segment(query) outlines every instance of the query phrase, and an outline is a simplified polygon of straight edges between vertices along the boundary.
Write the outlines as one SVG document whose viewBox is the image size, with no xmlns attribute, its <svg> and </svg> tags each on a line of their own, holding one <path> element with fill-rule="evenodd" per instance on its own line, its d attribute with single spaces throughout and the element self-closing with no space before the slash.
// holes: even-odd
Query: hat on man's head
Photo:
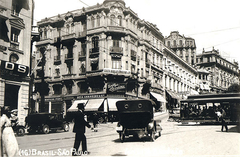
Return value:
<svg viewBox="0 0 240 157">
<path fill-rule="evenodd" d="M 84 107 L 84 103 L 78 103 L 77 108 L 79 109 L 83 109 Z"/>
</svg>

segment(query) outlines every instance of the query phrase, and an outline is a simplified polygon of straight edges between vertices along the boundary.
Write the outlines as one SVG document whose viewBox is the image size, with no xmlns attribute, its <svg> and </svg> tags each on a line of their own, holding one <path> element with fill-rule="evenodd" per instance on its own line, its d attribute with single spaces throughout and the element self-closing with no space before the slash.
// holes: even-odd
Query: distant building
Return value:
<svg viewBox="0 0 240 157">
<path fill-rule="evenodd" d="M 29 71 L 31 51 L 31 30 L 33 19 L 33 14 L 34 5 L 33 0 L 1 0 L 0 3 L 0 106 L 8 106 L 11 110 L 18 109 L 18 116 L 20 121 L 20 125 L 24 123 L 25 117 L 28 113 L 29 86 Z"/>
<path fill-rule="evenodd" d="M 194 39 L 189 37 L 185 37 L 184 35 L 180 35 L 178 31 L 172 31 L 169 36 L 165 38 L 165 45 L 172 49 L 174 52 L 189 64 L 193 66 L 196 62 L 196 44 Z"/>
<path fill-rule="evenodd" d="M 212 92 L 217 92 L 224 91 L 230 86 L 235 83 L 238 83 L 239 85 L 239 68 L 238 63 L 235 62 L 233 63 L 227 60 L 220 55 L 218 50 L 215 50 L 214 47 L 211 51 L 207 51 L 203 50 L 202 54 L 197 55 L 197 66 L 208 71 L 209 73 L 207 79 L 209 83 L 209 87 L 210 87 Z M 201 75 L 198 76 L 201 77 Z"/>
</svg>

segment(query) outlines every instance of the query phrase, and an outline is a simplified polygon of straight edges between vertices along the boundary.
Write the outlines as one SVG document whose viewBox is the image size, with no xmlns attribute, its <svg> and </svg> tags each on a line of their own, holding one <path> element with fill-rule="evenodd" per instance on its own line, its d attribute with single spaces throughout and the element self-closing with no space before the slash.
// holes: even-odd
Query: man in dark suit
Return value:
<svg viewBox="0 0 240 157">
<path fill-rule="evenodd" d="M 74 123 L 73 132 L 75 132 L 75 140 L 73 149 L 72 154 L 74 156 L 80 155 L 83 154 L 89 154 L 89 152 L 87 150 L 87 145 L 85 133 L 85 127 L 86 125 L 89 129 L 91 126 L 84 118 L 84 112 L 83 114 L 84 108 L 84 104 L 80 103 L 77 107 L 78 107 L 78 111 L 74 116 Z M 80 152 L 78 151 L 80 144 L 81 141 L 82 143 L 82 151 Z"/>
<path fill-rule="evenodd" d="M 225 110 L 222 108 L 221 114 L 221 118 L 220 116 L 222 122 L 222 126 L 221 130 L 223 133 L 224 126 L 226 130 L 227 133 L 228 131 L 228 129 L 227 124 L 225 120 L 226 114 Z"/>
</svg>

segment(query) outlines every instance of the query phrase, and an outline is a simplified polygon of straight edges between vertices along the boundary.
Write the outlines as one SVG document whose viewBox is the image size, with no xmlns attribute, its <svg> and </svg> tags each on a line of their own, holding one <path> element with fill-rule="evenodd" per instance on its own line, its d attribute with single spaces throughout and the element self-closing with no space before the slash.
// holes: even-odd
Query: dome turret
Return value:
<svg viewBox="0 0 240 157">
<path fill-rule="evenodd" d="M 124 0 L 106 0 L 102 3 L 104 4 L 113 2 L 117 2 L 122 3 L 125 7 L 125 3 Z"/>
</svg>

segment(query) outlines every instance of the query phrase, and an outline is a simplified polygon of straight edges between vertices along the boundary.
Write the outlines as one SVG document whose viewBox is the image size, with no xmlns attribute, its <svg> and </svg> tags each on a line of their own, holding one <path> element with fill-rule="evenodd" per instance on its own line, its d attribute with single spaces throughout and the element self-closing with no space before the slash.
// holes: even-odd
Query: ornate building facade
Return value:
<svg viewBox="0 0 240 157">
<path fill-rule="evenodd" d="M 239 68 L 238 63 L 234 62 L 233 63 L 227 60 L 222 57 L 221 56 L 218 50 L 215 50 L 214 47 L 211 51 L 207 51 L 203 50 L 202 54 L 198 55 L 197 56 L 197 66 L 209 72 L 207 79 L 209 83 L 210 90 L 215 92 L 219 92 L 224 91 L 230 86 L 235 83 L 239 84 Z"/>
<path fill-rule="evenodd" d="M 187 63 L 177 56 L 173 52 L 164 45 L 164 37 L 157 27 L 151 23 L 140 19 L 137 14 L 125 6 L 125 2 L 121 0 L 106 0 L 101 4 L 84 8 L 41 20 L 38 24 L 40 35 L 40 41 L 36 43 L 37 50 L 36 59 L 37 66 L 35 74 L 35 89 L 36 101 L 35 110 L 54 112 L 65 112 L 75 101 L 82 101 L 87 102 L 86 109 L 91 110 L 90 106 L 94 106 L 97 111 L 110 112 L 115 110 L 114 105 L 117 100 L 131 98 L 151 98 L 160 105 L 162 110 L 166 110 L 165 87 L 173 92 L 195 88 L 187 78 L 191 79 L 195 79 L 195 70 L 190 67 Z M 181 77 L 176 71 L 168 72 L 169 64 L 168 60 L 173 60 L 169 66 L 185 71 Z M 42 81 L 46 82 L 49 91 L 40 98 Z"/>
<path fill-rule="evenodd" d="M 180 35 L 178 31 L 172 31 L 169 36 L 165 38 L 165 45 L 166 45 L 170 48 L 179 56 L 189 64 L 193 66 L 196 62 L 196 44 L 194 39 L 189 37 L 185 37 L 184 35 Z"/>
<path fill-rule="evenodd" d="M 25 117 L 28 113 L 29 87 L 29 71 L 31 52 L 31 31 L 33 15 L 34 4 L 32 0 L 20 0 L 22 1 L 14 0 L 0 0 L 0 106 L 6 106 L 11 109 L 9 110 L 18 109 L 18 116 L 20 124 L 24 124 Z"/>
</svg>

